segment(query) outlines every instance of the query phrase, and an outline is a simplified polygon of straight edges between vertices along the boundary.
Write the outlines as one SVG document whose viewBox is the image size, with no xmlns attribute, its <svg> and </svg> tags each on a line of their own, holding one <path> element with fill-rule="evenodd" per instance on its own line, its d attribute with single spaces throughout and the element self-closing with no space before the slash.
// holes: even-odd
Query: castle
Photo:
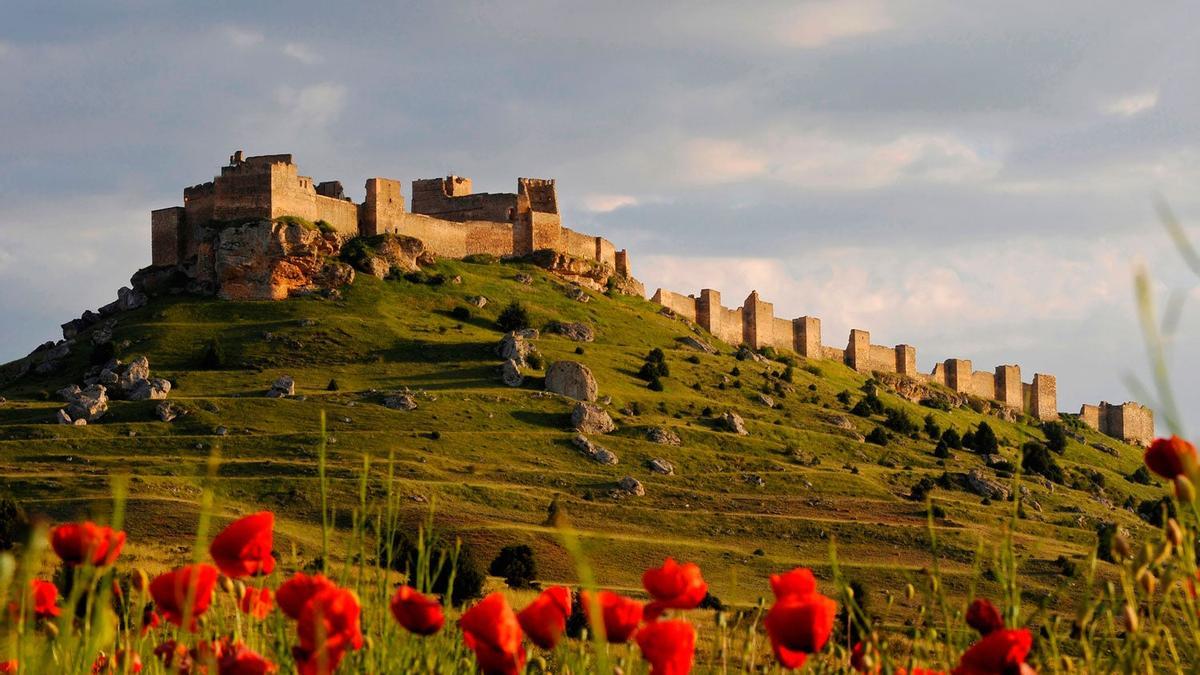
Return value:
<svg viewBox="0 0 1200 675">
<path fill-rule="evenodd" d="M 419 180 L 412 182 L 412 211 L 407 211 L 400 181 L 384 178 L 368 178 L 364 203 L 357 204 L 345 196 L 341 182 L 329 181 L 314 184 L 313 178 L 300 175 L 291 154 L 248 156 L 237 150 L 214 180 L 184 189 L 183 205 L 151 211 L 152 264 L 157 267 L 184 266 L 199 255 L 204 229 L 215 223 L 293 216 L 325 224 L 343 238 L 391 233 L 419 238 L 434 255 L 457 259 L 474 254 L 490 254 L 500 257 L 521 256 L 548 249 L 610 266 L 620 276 L 631 277 L 628 254 L 604 238 L 579 233 L 562 226 L 554 179 L 517 178 L 517 193 L 473 193 L 470 179 L 457 176 Z"/>
<path fill-rule="evenodd" d="M 893 373 L 945 386 L 956 392 L 994 401 L 1043 421 L 1058 420 L 1056 379 L 1054 375 L 1035 373 L 1029 383 L 1022 382 L 1020 365 L 999 365 L 991 372 L 974 370 L 971 360 L 951 358 L 937 364 L 929 375 L 916 371 L 916 347 L 904 344 L 891 347 L 872 344 L 868 330 L 851 329 L 845 349 L 822 345 L 820 318 L 805 316 L 790 320 L 775 317 L 773 304 L 763 301 L 757 291 L 752 291 L 739 308 L 722 307 L 720 292 L 704 288 L 698 296 L 686 296 L 659 288 L 651 300 L 707 330 L 716 337 L 730 344 L 744 344 L 753 349 L 768 347 L 792 351 L 806 358 L 838 361 L 861 373 Z M 1146 446 L 1154 437 L 1153 412 L 1134 401 L 1115 406 L 1105 402 L 1097 406 L 1083 405 L 1079 418 L 1093 429 L 1127 442 Z"/>
</svg>

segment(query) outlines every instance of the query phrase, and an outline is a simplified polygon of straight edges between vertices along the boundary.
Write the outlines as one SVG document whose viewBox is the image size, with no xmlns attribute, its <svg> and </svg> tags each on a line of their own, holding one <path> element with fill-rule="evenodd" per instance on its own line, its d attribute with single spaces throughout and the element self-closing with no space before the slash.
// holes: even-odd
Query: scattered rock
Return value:
<svg viewBox="0 0 1200 675">
<path fill-rule="evenodd" d="M 531 275 L 524 273 L 519 273 L 514 276 L 514 280 L 521 284 L 526 285 L 531 285 L 533 282 L 533 278 Z"/>
<path fill-rule="evenodd" d="M 581 401 L 575 405 L 570 419 L 574 429 L 584 434 L 605 434 L 613 431 L 617 428 L 610 416 L 601 406 L 591 403 Z"/>
<path fill-rule="evenodd" d="M 67 413 L 65 409 L 59 409 L 56 414 L 56 419 L 59 424 L 68 425 L 72 425 L 72 419 Z"/>
<path fill-rule="evenodd" d="M 461 275 L 454 275 L 450 280 L 451 283 L 455 285 L 461 285 L 463 282 Z"/>
<path fill-rule="evenodd" d="M 759 393 L 756 398 L 759 403 L 769 408 L 775 408 L 775 402 L 773 398 L 765 394 Z"/>
<path fill-rule="evenodd" d="M 1008 498 L 1009 494 L 1009 490 L 1001 484 L 995 481 L 988 479 L 982 470 L 976 468 L 968 472 L 967 477 L 967 485 L 972 491 L 981 496 L 994 500 L 1003 500 Z"/>
<path fill-rule="evenodd" d="M 581 286 L 575 285 L 571 285 L 567 287 L 566 295 L 568 298 L 582 303 L 586 303 L 590 301 L 591 297 Z"/>
<path fill-rule="evenodd" d="M 841 415 L 825 415 L 821 418 L 828 423 L 836 427 L 848 430 L 856 430 L 856 427 L 850 419 Z"/>
<path fill-rule="evenodd" d="M 214 435 L 223 437 L 228 435 L 229 431 L 226 426 L 219 426 L 214 429 Z"/>
<path fill-rule="evenodd" d="M 295 383 L 293 377 L 284 375 L 274 381 L 266 395 L 271 398 L 281 398 L 295 395 Z"/>
<path fill-rule="evenodd" d="M 765 363 L 769 360 L 760 354 L 759 354 L 748 347 L 742 344 L 735 353 L 735 357 L 739 360 L 749 360 L 758 363 Z"/>
<path fill-rule="evenodd" d="M 631 476 L 625 476 L 616 484 L 619 490 L 627 494 L 640 497 L 645 495 L 645 490 L 641 482 Z"/>
<path fill-rule="evenodd" d="M 1106 454 L 1116 457 L 1120 456 L 1119 452 L 1115 448 L 1099 442 L 1094 442 L 1089 445 L 1095 449 Z"/>
<path fill-rule="evenodd" d="M 755 487 L 764 487 L 766 483 L 765 479 L 761 476 L 757 474 L 747 474 L 742 477 L 744 482 Z"/>
<path fill-rule="evenodd" d="M 518 367 L 526 367 L 530 356 L 536 353 L 536 347 L 524 337 L 516 332 L 510 332 L 503 337 L 497 347 L 496 352 L 502 359 L 514 361 Z"/>
<path fill-rule="evenodd" d="M 387 397 L 383 399 L 383 405 L 389 409 L 407 411 L 415 410 L 418 406 L 416 399 L 410 394 L 406 393 Z"/>
<path fill-rule="evenodd" d="M 87 420 L 82 418 L 78 418 L 80 419 L 75 419 L 72 423 L 73 426 L 87 426 Z"/>
<path fill-rule="evenodd" d="M 681 439 L 675 432 L 665 427 L 650 427 L 646 433 L 647 440 L 658 444 L 672 446 L 681 446 Z"/>
<path fill-rule="evenodd" d="M 549 367 L 546 373 L 545 384 L 545 390 L 579 400 L 588 401 L 595 401 L 598 394 L 598 386 L 590 370 L 584 365 L 578 362 L 562 360 L 556 362 Z"/>
<path fill-rule="evenodd" d="M 604 447 L 594 443 L 587 438 L 583 434 L 579 434 L 572 438 L 572 444 L 585 456 L 598 463 L 606 465 L 616 465 L 619 461 L 616 455 Z"/>
<path fill-rule="evenodd" d="M 721 415 L 718 419 L 719 426 L 724 430 L 739 435 L 749 435 L 745 427 L 744 421 L 736 412 L 728 411 Z"/>
<path fill-rule="evenodd" d="M 156 406 L 155 413 L 158 418 L 164 422 L 170 422 L 178 417 L 188 414 L 187 409 L 180 406 L 173 402 L 163 401 Z"/>
<path fill-rule="evenodd" d="M 362 263 L 365 267 L 364 272 L 376 277 L 376 278 L 383 279 L 387 277 L 391 270 L 391 266 L 386 259 L 380 256 L 370 256 Z"/>
<path fill-rule="evenodd" d="M 151 378 L 141 381 L 126 393 L 126 397 L 130 400 L 136 401 L 141 400 L 153 400 L 166 399 L 171 389 L 171 382 L 162 378 Z"/>
<path fill-rule="evenodd" d="M 677 339 L 681 345 L 704 353 L 713 354 L 717 353 L 717 350 L 706 342 L 692 336 L 685 336 Z"/>
<path fill-rule="evenodd" d="M 516 361 L 512 359 L 507 359 L 501 367 L 501 374 L 503 383 L 508 386 L 513 387 L 518 387 L 522 386 L 524 382 L 524 378 Z"/>
<path fill-rule="evenodd" d="M 468 303 L 481 309 L 485 307 L 488 304 L 489 300 L 485 297 L 481 295 L 476 295 L 468 298 L 467 301 Z"/>
<path fill-rule="evenodd" d="M 561 335 L 571 340 L 581 342 L 592 342 L 595 338 L 595 331 L 590 325 L 579 322 L 563 322 L 553 321 L 546 328 L 547 332 Z"/>
<path fill-rule="evenodd" d="M 64 410 L 67 417 L 71 420 L 83 419 L 87 422 L 94 422 L 101 418 L 108 410 L 109 399 L 106 386 L 99 384 L 94 384 L 82 389 L 74 385 L 58 392 L 62 394 L 67 392 L 64 397 L 68 403 Z"/>
<path fill-rule="evenodd" d="M 674 467 L 669 461 L 659 458 L 653 458 L 647 462 L 647 465 L 650 470 L 663 475 L 674 475 Z"/>
</svg>

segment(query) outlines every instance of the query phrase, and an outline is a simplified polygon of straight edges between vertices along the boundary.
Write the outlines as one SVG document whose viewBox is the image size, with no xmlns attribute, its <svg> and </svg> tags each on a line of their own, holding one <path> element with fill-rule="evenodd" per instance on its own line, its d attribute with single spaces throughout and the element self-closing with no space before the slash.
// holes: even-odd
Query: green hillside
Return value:
<svg viewBox="0 0 1200 675">
<path fill-rule="evenodd" d="M 110 512 L 112 474 L 130 473 L 127 562 L 153 571 L 181 561 L 194 537 L 201 480 L 213 451 L 219 451 L 218 504 L 225 517 L 269 507 L 279 515 L 277 548 L 297 564 L 320 554 L 320 504 L 316 485 L 321 412 L 328 416 L 330 474 L 338 525 L 347 532 L 359 499 L 359 475 L 369 458 L 368 500 L 380 497 L 390 469 L 414 522 L 433 506 L 439 523 L 473 544 L 486 562 L 505 544 L 529 543 L 547 580 L 574 580 L 574 568 L 546 517 L 553 499 L 569 514 L 603 585 L 638 588 L 641 571 L 670 555 L 700 563 L 716 595 L 726 602 L 752 603 L 766 591 L 765 575 L 802 563 L 829 578 L 830 541 L 835 539 L 842 567 L 874 596 L 900 588 L 932 564 L 926 502 L 907 498 L 913 486 L 928 476 L 946 585 L 958 595 L 977 582 L 982 591 L 999 598 L 989 562 L 1016 503 L 986 500 L 960 486 L 955 476 L 980 467 L 991 479 L 1010 484 L 971 450 L 957 450 L 944 462 L 933 456 L 935 441 L 922 429 L 910 435 L 892 431 L 886 446 L 859 440 L 884 424 L 884 414 L 862 417 L 848 411 L 864 397 L 867 378 L 838 363 L 797 359 L 786 381 L 784 362 L 736 359 L 734 347 L 704 336 L 721 354 L 703 354 L 680 343 L 694 328 L 642 299 L 593 293 L 587 303 L 567 298 L 565 283 L 533 266 L 442 261 L 435 270 L 448 280 L 441 284 L 360 276 L 338 301 L 306 297 L 280 302 L 237 303 L 177 295 L 121 315 L 113 334 L 120 359 L 146 354 L 154 375 L 174 381 L 170 399 L 191 412 L 167 424 L 154 417 L 155 401 L 114 401 L 106 418 L 83 428 L 53 424 L 57 388 L 83 379 L 89 348 L 78 347 L 60 374 L 24 377 L 0 389 L 0 458 L 4 488 L 29 510 L 60 520 Z M 1126 506 L 1159 498 L 1162 489 L 1126 480 L 1141 464 L 1141 451 L 1065 421 L 1071 436 L 1064 454 L 1053 456 L 1066 472 L 1065 486 L 1030 478 L 1014 534 L 1027 600 L 1036 603 L 1081 589 L 1084 564 L 1072 575 L 1068 561 L 1082 563 L 1095 546 L 1097 524 L 1112 521 L 1126 529 L 1148 527 Z M 570 400 L 541 394 L 543 371 L 528 371 L 523 388 L 505 387 L 499 375 L 497 314 L 513 299 L 526 304 L 538 329 L 553 320 L 586 322 L 596 329 L 596 341 L 582 344 L 544 331 L 535 343 L 548 364 L 561 358 L 582 361 L 593 371 L 619 430 L 593 439 L 621 458 L 616 467 L 592 463 L 571 445 Z M 996 431 L 1005 460 L 1019 467 L 1023 443 L 1046 438 L 1031 420 L 1008 422 L 964 408 L 942 411 L 908 402 L 880 386 L 877 396 L 886 407 L 905 412 L 921 429 L 928 414 L 940 428 L 966 433 L 984 421 Z M 662 348 L 670 371 L 658 393 L 636 376 L 648 351 Z M 381 406 L 383 394 L 405 388 L 414 391 L 419 407 L 406 413 Z M 269 385 L 282 374 L 296 378 L 297 397 L 281 400 L 264 397 Z M 744 417 L 749 436 L 720 431 L 715 418 L 729 409 Z M 629 474 L 643 483 L 646 496 L 612 497 L 616 482 Z M 667 426 L 683 440 L 680 447 L 654 444 L 645 431 Z M 220 368 L 202 368 L 203 354 L 214 339 L 223 353 Z M 652 457 L 671 461 L 676 475 L 659 475 L 646 467 Z M 482 310 L 466 303 L 478 294 L 491 300 Z M 534 277 L 530 286 L 513 279 L 521 271 Z M 776 408 L 758 400 L 765 387 Z M 1117 449 L 1116 458 L 1091 443 Z"/>
</svg>

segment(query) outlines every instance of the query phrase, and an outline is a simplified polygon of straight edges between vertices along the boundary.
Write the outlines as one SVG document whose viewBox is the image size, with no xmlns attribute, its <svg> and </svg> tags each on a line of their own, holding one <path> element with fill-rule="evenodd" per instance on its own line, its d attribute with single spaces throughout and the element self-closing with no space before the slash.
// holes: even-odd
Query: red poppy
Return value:
<svg viewBox="0 0 1200 675">
<path fill-rule="evenodd" d="M 219 675 L 267 675 L 278 671 L 277 666 L 259 654 L 251 650 L 241 643 L 236 643 L 225 651 L 217 661 Z"/>
<path fill-rule="evenodd" d="M 638 632 L 636 640 L 644 658 L 651 664 L 650 675 L 685 675 L 690 672 L 693 665 L 696 634 L 694 628 L 684 620 L 668 620 L 649 623 Z"/>
<path fill-rule="evenodd" d="M 18 661 L 15 659 L 11 659 L 6 661 L 0 662 L 0 673 L 14 673 L 18 672 Z"/>
<path fill-rule="evenodd" d="M 271 590 L 267 588 L 257 589 L 248 586 L 245 590 L 239 603 L 239 609 L 244 613 L 252 616 L 258 619 L 265 619 L 269 614 L 273 606 Z"/>
<path fill-rule="evenodd" d="M 1169 438 L 1158 438 L 1154 440 L 1144 454 L 1144 462 L 1149 469 L 1165 479 L 1172 480 L 1181 475 L 1190 475 L 1195 469 L 1197 462 L 1197 451 L 1194 445 L 1187 441 L 1176 436 Z"/>
<path fill-rule="evenodd" d="M 270 574 L 276 564 L 272 555 L 274 514 L 268 510 L 244 517 L 231 523 L 219 534 L 215 537 L 210 547 L 210 554 L 222 573 L 233 578 L 239 578 L 261 574 Z"/>
<path fill-rule="evenodd" d="M 679 564 L 668 556 L 660 568 L 653 568 L 645 571 L 642 578 L 643 585 L 654 600 L 647 606 L 647 619 L 654 619 L 666 609 L 691 609 L 697 607 L 704 599 L 708 591 L 708 587 L 701 574 L 699 567 L 694 563 Z"/>
<path fill-rule="evenodd" d="M 996 675 L 1019 672 L 1032 646 L 1032 634 L 1026 629 L 1000 629 L 991 632 L 971 646 L 961 657 L 958 667 L 952 670 L 952 675 Z"/>
<path fill-rule="evenodd" d="M 856 642 L 851 651 L 850 664 L 855 671 L 862 673 L 880 673 L 882 669 L 878 657 L 878 652 L 872 645 L 861 642 Z M 872 658 L 872 664 L 868 667 L 867 660 L 868 653 Z"/>
<path fill-rule="evenodd" d="M 398 588 L 390 603 L 391 613 L 399 624 L 412 633 L 425 636 L 434 634 L 442 628 L 445 618 L 441 604 L 435 599 L 421 594 L 411 587 L 406 585 Z"/>
<path fill-rule="evenodd" d="M 810 569 L 798 567 L 784 574 L 774 574 L 770 576 L 770 583 L 776 599 L 781 599 L 791 596 L 805 596 L 817 592 L 817 582 Z"/>
<path fill-rule="evenodd" d="M 789 668 L 797 668 L 804 664 L 804 655 L 821 651 L 832 631 L 837 605 L 834 601 L 814 591 L 806 595 L 786 596 L 778 600 L 769 611 L 764 621 L 765 626 L 776 656 L 782 665 Z"/>
<path fill-rule="evenodd" d="M 158 613 L 154 611 L 154 607 L 153 603 L 148 603 L 143 610 L 140 634 L 143 636 L 152 629 L 158 627 L 161 623 L 161 617 Z"/>
<path fill-rule="evenodd" d="M 159 610 L 167 620 L 178 626 L 183 626 L 190 600 L 190 624 L 187 628 L 194 632 L 197 627 L 196 619 L 206 611 L 211 603 L 218 574 L 217 569 L 210 565 L 202 563 L 182 567 L 157 577 L 150 583 L 150 594 Z"/>
<path fill-rule="evenodd" d="M 113 530 L 109 527 L 97 526 L 94 522 L 89 522 L 63 524 L 55 528 L 51 534 L 51 547 L 67 566 L 76 566 L 88 563 L 97 566 L 111 565 L 119 555 L 126 539 L 126 532 Z"/>
<path fill-rule="evenodd" d="M 996 607 L 989 600 L 981 598 L 972 602 L 966 613 L 966 623 L 979 632 L 982 637 L 996 630 L 1002 630 L 1005 626 L 1004 621 Z"/>
<path fill-rule="evenodd" d="M 321 574 L 310 576 L 301 573 L 297 573 L 278 587 L 275 594 L 275 600 L 282 612 L 291 619 L 298 620 L 304 608 L 312 597 L 324 590 L 336 588 L 335 584 Z"/>
<path fill-rule="evenodd" d="M 143 664 L 139 654 L 134 651 L 130 658 L 125 649 L 117 651 L 115 659 L 111 659 L 102 652 L 93 663 L 91 671 L 94 675 L 105 673 L 140 673 L 143 669 Z M 125 661 L 130 659 L 127 667 Z"/>
<path fill-rule="evenodd" d="M 896 669 L 896 675 L 946 675 L 945 671 L 920 668 L 915 668 L 910 671 L 902 668 Z"/>
<path fill-rule="evenodd" d="M 516 616 L 501 593 L 492 593 L 464 613 L 458 621 L 466 646 L 474 652 L 479 670 L 486 675 L 516 675 L 524 671 L 526 655 L 522 645 L 523 633 Z"/>
<path fill-rule="evenodd" d="M 52 582 L 36 579 L 31 579 L 30 585 L 31 611 L 37 619 L 46 619 L 60 616 L 61 610 L 57 605 L 58 595 L 58 589 Z"/>
<path fill-rule="evenodd" d="M 363 644 L 360 622 L 361 609 L 357 598 L 352 591 L 335 587 L 320 591 L 309 599 L 300 615 L 297 626 L 300 645 L 294 652 L 297 656 L 297 664 L 302 674 L 325 674 L 333 672 L 347 651 L 360 649 Z"/>
<path fill-rule="evenodd" d="M 601 611 L 606 636 L 609 643 L 625 643 L 632 637 L 643 617 L 644 613 L 642 603 L 619 595 L 609 591 L 600 591 L 597 596 Z M 582 603 L 591 620 L 591 603 L 590 595 L 585 591 L 581 593 Z"/>
<path fill-rule="evenodd" d="M 518 622 L 533 643 L 542 648 L 549 650 L 555 647 L 565 630 L 566 622 L 571 612 L 570 592 L 566 587 L 557 586 L 546 589 L 517 615 Z"/>
</svg>

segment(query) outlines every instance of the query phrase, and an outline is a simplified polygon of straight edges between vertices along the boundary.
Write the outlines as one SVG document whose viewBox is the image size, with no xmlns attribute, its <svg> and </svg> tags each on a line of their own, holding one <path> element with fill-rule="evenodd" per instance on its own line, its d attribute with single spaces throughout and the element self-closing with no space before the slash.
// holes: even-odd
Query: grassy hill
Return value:
<svg viewBox="0 0 1200 675">
<path fill-rule="evenodd" d="M 442 261 L 435 271 L 452 281 L 440 285 L 360 276 L 337 302 L 309 296 L 280 302 L 237 303 L 190 297 L 160 299 L 121 316 L 113 334 L 120 359 L 146 354 L 154 375 L 173 380 L 171 399 L 192 411 L 169 424 L 155 419 L 155 401 L 114 401 L 106 418 L 85 428 L 53 425 L 55 389 L 80 380 L 89 362 L 87 332 L 60 375 L 26 377 L 0 389 L 0 466 L 4 488 L 29 510 L 60 519 L 109 514 L 112 474 L 130 474 L 127 562 L 154 571 L 182 561 L 195 535 L 201 479 L 215 450 L 220 457 L 217 504 L 224 518 L 268 507 L 278 513 L 277 546 L 290 566 L 303 564 L 321 553 L 317 461 L 322 410 L 328 416 L 329 470 L 338 525 L 346 532 L 360 501 L 361 473 L 369 460 L 368 503 L 381 499 L 389 471 L 414 523 L 433 505 L 438 522 L 475 546 L 485 563 L 504 545 L 526 542 L 534 548 L 545 580 L 572 581 L 575 569 L 546 517 L 554 499 L 576 526 L 601 584 L 636 589 L 642 571 L 668 555 L 701 563 L 714 593 L 727 603 L 752 603 L 767 591 L 766 574 L 803 563 L 828 579 L 831 539 L 847 576 L 864 584 L 873 606 L 933 564 L 926 502 L 907 499 L 915 483 L 977 468 L 998 479 L 977 454 L 960 449 L 943 462 L 931 455 L 936 443 L 924 432 L 892 435 L 886 446 L 859 440 L 884 423 L 884 416 L 861 417 L 848 412 L 863 396 L 867 378 L 836 362 L 795 360 L 790 383 L 783 380 L 784 363 L 735 359 L 735 348 L 703 335 L 721 354 L 702 354 L 680 343 L 697 329 L 639 298 L 596 294 L 586 303 L 567 298 L 565 283 L 531 266 Z M 1065 608 L 1084 582 L 1059 560 L 1082 562 L 1094 547 L 1098 522 L 1136 530 L 1147 526 L 1125 505 L 1159 498 L 1161 489 L 1125 479 L 1142 464 L 1140 450 L 1068 424 L 1072 437 L 1059 461 L 1074 488 L 1033 479 L 1014 532 L 1026 600 Z M 546 365 L 560 358 L 582 361 L 593 371 L 619 430 L 594 440 L 619 455 L 618 466 L 597 465 L 573 449 L 569 400 L 541 394 L 541 371 L 530 371 L 522 389 L 500 383 L 496 316 L 511 299 L 526 304 L 537 328 L 553 320 L 586 322 L 596 329 L 596 342 L 579 343 L 544 332 L 536 342 Z M 991 596 L 1000 595 L 988 568 L 1016 503 L 984 500 L 944 479 L 930 494 L 944 580 L 952 593 L 965 595 L 974 583 Z M 963 434 L 985 421 L 996 431 L 1004 458 L 1019 467 L 1021 444 L 1046 437 L 1030 420 L 1008 422 L 964 408 L 942 411 L 913 404 L 879 387 L 883 405 Z M 636 376 L 647 352 L 663 348 L 670 371 L 659 393 Z M 381 406 L 382 393 L 408 387 L 416 392 L 419 408 L 406 413 Z M 713 418 L 728 409 L 740 413 L 750 433 L 741 437 L 718 429 Z M 296 378 L 296 398 L 267 399 L 264 391 L 282 374 Z M 613 498 L 611 490 L 627 474 L 644 483 L 646 496 Z M 651 443 L 645 431 L 668 426 L 683 440 L 680 448 Z M 220 369 L 201 368 L 202 354 L 215 339 L 224 355 Z M 673 477 L 652 473 L 645 463 L 663 457 L 677 468 Z M 491 300 L 482 310 L 466 303 L 475 294 Z M 765 385 L 777 407 L 758 401 Z M 1095 441 L 1117 450 L 1115 457 L 1091 446 Z M 520 271 L 534 277 L 529 286 L 513 279 Z M 469 306 L 469 320 L 451 313 Z"/>
</svg>

